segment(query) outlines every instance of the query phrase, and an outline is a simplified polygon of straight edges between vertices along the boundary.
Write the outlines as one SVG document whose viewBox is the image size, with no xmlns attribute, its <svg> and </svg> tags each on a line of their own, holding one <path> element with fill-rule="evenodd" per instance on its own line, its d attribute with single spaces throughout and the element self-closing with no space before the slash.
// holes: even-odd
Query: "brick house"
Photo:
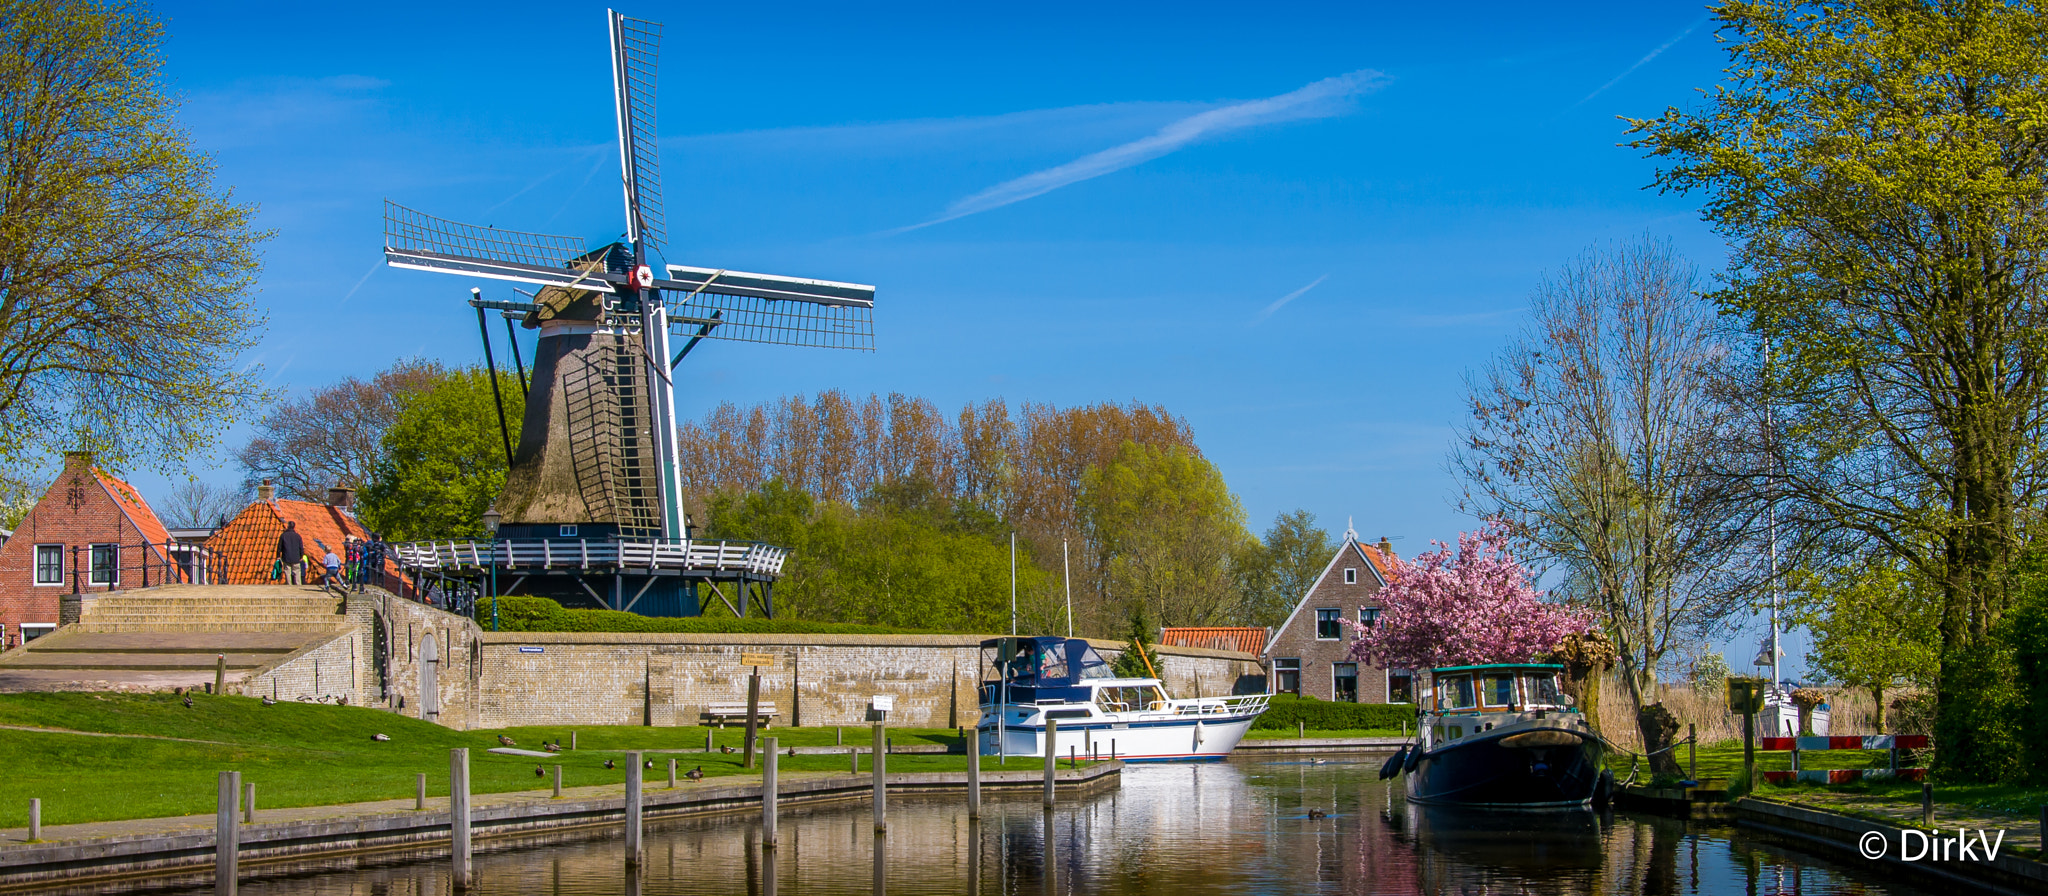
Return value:
<svg viewBox="0 0 2048 896">
<path fill-rule="evenodd" d="M 178 549 L 167 547 L 170 537 L 150 506 L 132 486 L 95 466 L 90 452 L 67 452 L 63 470 L 0 549 L 0 642 L 10 648 L 53 630 L 59 622 L 60 597 L 73 591 L 98 592 L 163 584 L 166 576 L 182 580 L 186 574 Z"/>
<path fill-rule="evenodd" d="M 1294 693 L 1331 701 L 1381 703 L 1412 703 L 1416 679 L 1411 670 L 1385 670 L 1353 662 L 1347 654 L 1355 635 L 1342 621 L 1348 619 L 1369 625 L 1377 618 L 1380 606 L 1375 596 L 1387 582 L 1393 553 L 1391 544 L 1383 539 L 1376 547 L 1360 544 L 1355 530 L 1347 528 L 1342 544 L 1313 585 L 1269 640 L 1262 655 L 1275 693 Z"/>
</svg>

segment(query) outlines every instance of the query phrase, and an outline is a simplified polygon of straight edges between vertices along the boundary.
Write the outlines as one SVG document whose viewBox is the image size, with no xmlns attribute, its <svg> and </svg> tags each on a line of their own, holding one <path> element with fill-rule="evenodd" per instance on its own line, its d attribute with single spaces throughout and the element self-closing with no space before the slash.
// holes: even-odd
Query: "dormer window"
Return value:
<svg viewBox="0 0 2048 896">
<path fill-rule="evenodd" d="M 1358 579 L 1356 568 L 1344 568 L 1344 583 L 1348 585 L 1356 584 Z"/>
</svg>

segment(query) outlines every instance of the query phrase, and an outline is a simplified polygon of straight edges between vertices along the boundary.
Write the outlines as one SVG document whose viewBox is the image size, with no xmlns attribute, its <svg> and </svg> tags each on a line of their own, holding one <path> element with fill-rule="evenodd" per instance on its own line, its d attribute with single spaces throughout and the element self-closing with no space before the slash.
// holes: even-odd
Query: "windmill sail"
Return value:
<svg viewBox="0 0 2048 896">
<path fill-rule="evenodd" d="M 669 265 L 670 319 L 678 334 L 727 341 L 860 350 L 874 350 L 872 311 L 874 286 Z"/>
<path fill-rule="evenodd" d="M 655 112 L 656 74 L 661 25 L 611 12 L 614 78 L 629 241 L 642 253 L 660 254 L 665 237 L 665 223 L 661 195 Z"/>
<path fill-rule="evenodd" d="M 576 263 L 585 253 L 583 240 L 572 237 L 514 231 L 459 223 L 429 215 L 386 200 L 384 218 L 386 262 L 395 267 L 451 273 L 462 273 L 540 285 L 613 292 L 612 277 Z"/>
</svg>

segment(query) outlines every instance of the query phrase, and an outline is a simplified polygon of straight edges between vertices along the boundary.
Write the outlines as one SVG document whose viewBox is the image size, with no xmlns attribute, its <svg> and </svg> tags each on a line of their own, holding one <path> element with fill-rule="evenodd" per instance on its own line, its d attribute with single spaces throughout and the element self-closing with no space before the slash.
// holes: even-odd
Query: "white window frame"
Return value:
<svg viewBox="0 0 2048 896">
<path fill-rule="evenodd" d="M 20 623 L 18 627 L 23 644 L 40 637 L 46 636 L 53 632 L 58 626 L 54 623 Z"/>
<path fill-rule="evenodd" d="M 1359 685 L 1358 664 L 1354 662 L 1332 662 L 1331 667 L 1332 672 L 1331 683 L 1331 701 L 1336 702 L 1340 701 L 1340 690 L 1338 683 L 1341 677 L 1338 673 L 1339 668 L 1346 665 L 1352 666 L 1352 699 L 1348 702 L 1359 703 Z"/>
<path fill-rule="evenodd" d="M 1348 567 L 1344 569 L 1344 584 L 1350 585 L 1358 583 L 1357 568 L 1350 568 Z"/>
<path fill-rule="evenodd" d="M 1382 671 L 1385 681 L 1384 693 L 1388 704 L 1407 705 L 1415 705 L 1419 699 L 1418 689 L 1420 678 L 1412 669 L 1403 670 L 1387 669 Z M 1395 671 L 1402 671 L 1410 681 L 1409 690 L 1409 700 L 1396 702 L 1392 699 L 1394 692 L 1391 686 L 1391 679 Z"/>
<path fill-rule="evenodd" d="M 1276 657 L 1272 668 L 1273 682 L 1273 687 L 1276 693 L 1299 693 L 1301 689 L 1301 661 L 1299 657 Z M 1292 672 L 1295 676 L 1295 687 L 1291 690 L 1281 690 L 1280 685 L 1284 672 Z M 1282 667 L 1282 663 L 1291 664 L 1286 667 Z"/>
<path fill-rule="evenodd" d="M 32 578 L 35 585 L 45 587 L 62 586 L 65 575 L 65 544 L 36 544 L 34 548 L 32 562 L 34 566 L 32 573 Z M 46 581 L 41 578 L 42 567 L 40 561 L 42 551 L 46 548 L 56 548 L 57 562 L 56 575 L 53 580 Z"/>
<path fill-rule="evenodd" d="M 1342 640 L 1343 635 L 1342 622 L 1342 608 L 1316 608 L 1316 614 L 1315 621 L 1318 641 L 1333 641 Z M 1331 614 L 1329 621 L 1336 626 L 1336 635 L 1329 637 L 1323 637 L 1322 630 L 1325 612 Z"/>
<path fill-rule="evenodd" d="M 120 585 L 120 545 L 116 543 L 93 543 L 88 546 L 88 556 L 87 585 L 105 585 L 111 588 Z M 99 579 L 100 570 L 96 562 L 95 554 L 102 548 L 109 549 L 111 562 L 106 570 L 108 578 L 104 580 Z"/>
</svg>

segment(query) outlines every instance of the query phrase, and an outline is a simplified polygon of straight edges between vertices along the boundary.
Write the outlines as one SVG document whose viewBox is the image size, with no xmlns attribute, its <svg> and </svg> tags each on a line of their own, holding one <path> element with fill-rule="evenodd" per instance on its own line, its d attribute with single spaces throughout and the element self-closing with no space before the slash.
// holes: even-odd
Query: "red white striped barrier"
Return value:
<svg viewBox="0 0 2048 896">
<path fill-rule="evenodd" d="M 1809 751 L 1854 749 L 1875 750 L 1904 749 L 1925 749 L 1931 745 L 1931 739 L 1924 735 L 1878 735 L 1874 736 L 1852 736 L 1764 737 L 1758 738 L 1758 749 L 1770 751 L 1801 750 Z"/>
<path fill-rule="evenodd" d="M 1789 771 L 1765 771 L 1760 773 L 1764 778 L 1774 784 L 1782 784 L 1797 781 L 1810 783 L 1833 784 L 1851 783 L 1856 781 L 1894 778 L 1919 781 L 1925 779 L 1926 768 L 1906 768 L 1893 770 L 1887 769 L 1811 770 Z"/>
<path fill-rule="evenodd" d="M 1931 745 L 1931 739 L 1924 735 L 1878 735 L 1862 736 L 1758 737 L 1758 749 L 1762 751 L 1791 751 L 1791 771 L 1763 771 L 1762 776 L 1771 783 L 1782 784 L 1794 781 L 1825 784 L 1839 784 L 1857 781 L 1894 778 L 1912 780 L 1925 780 L 1926 768 L 1898 768 L 1898 750 L 1925 749 Z M 1890 750 L 1890 767 L 1883 769 L 1822 769 L 1810 770 L 1801 768 L 1801 752 L 1828 750 Z"/>
</svg>

